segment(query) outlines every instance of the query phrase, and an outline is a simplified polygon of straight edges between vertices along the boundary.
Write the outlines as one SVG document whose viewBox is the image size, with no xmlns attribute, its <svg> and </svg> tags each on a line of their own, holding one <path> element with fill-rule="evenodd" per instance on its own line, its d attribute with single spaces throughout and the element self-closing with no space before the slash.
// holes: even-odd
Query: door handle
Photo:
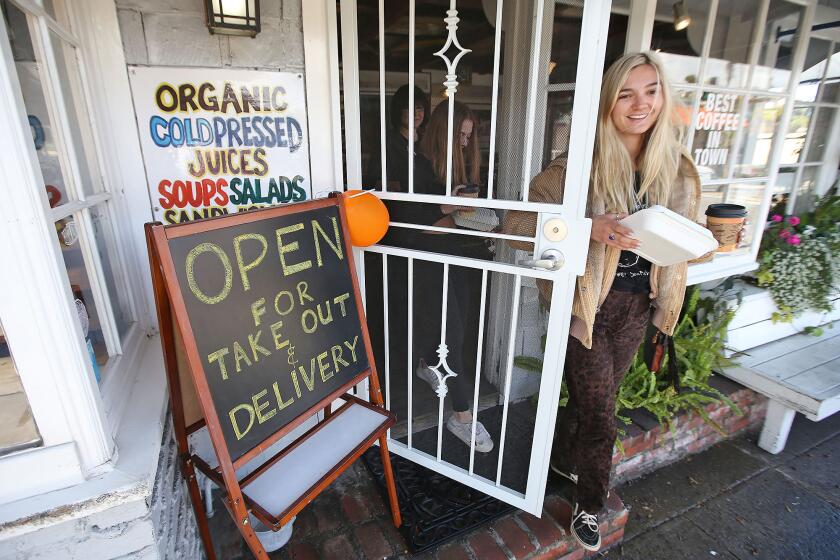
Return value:
<svg viewBox="0 0 840 560">
<path fill-rule="evenodd" d="M 549 249 L 542 253 L 541 259 L 532 259 L 520 260 L 517 264 L 524 266 L 552 271 L 560 270 L 565 263 L 565 258 L 562 252 L 556 249 Z"/>
</svg>

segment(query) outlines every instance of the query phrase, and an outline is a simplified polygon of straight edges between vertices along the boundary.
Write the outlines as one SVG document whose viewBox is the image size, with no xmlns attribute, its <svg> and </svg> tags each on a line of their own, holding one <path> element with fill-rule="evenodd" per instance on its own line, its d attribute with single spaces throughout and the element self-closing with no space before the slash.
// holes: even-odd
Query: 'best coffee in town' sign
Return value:
<svg viewBox="0 0 840 560">
<path fill-rule="evenodd" d="M 133 67 L 129 71 L 147 176 L 155 219 L 168 224 L 188 221 L 291 202 L 297 202 L 311 198 L 308 137 L 303 77 L 294 73 L 152 67 Z"/>
</svg>

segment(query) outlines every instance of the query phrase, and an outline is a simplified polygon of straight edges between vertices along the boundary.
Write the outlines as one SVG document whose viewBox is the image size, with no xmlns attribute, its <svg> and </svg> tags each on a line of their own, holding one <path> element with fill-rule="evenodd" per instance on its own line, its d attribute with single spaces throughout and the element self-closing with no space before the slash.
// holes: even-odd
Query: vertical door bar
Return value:
<svg viewBox="0 0 840 560">
<path fill-rule="evenodd" d="M 408 193 L 414 193 L 414 179 L 413 175 L 414 167 L 414 142 L 413 125 L 414 113 L 415 61 L 415 0 L 409 0 L 409 96 L 408 121 Z"/>
<path fill-rule="evenodd" d="M 341 5 L 342 70 L 343 74 L 345 142 L 347 183 L 354 187 L 362 187 L 361 150 L 360 119 L 351 118 L 355 115 L 360 115 L 358 51 L 357 28 L 357 11 L 356 0 L 342 0 Z"/>
<path fill-rule="evenodd" d="M 495 35 L 494 56 L 491 109 L 491 121 L 489 155 L 489 164 L 487 194 L 487 198 L 493 198 L 495 158 L 496 124 L 497 118 L 499 65 L 500 57 L 500 50 L 502 23 L 502 16 L 504 0 L 497 0 L 495 26 L 496 30 Z M 471 466 L 472 464 L 472 455 L 471 457 Z M 472 472 L 472 466 L 469 471 Z"/>
<path fill-rule="evenodd" d="M 386 116 L 385 67 L 385 44 L 384 21 L 384 0 L 379 0 L 378 22 L 379 28 L 379 77 L 380 121 L 380 141 L 381 163 L 381 191 L 387 191 L 387 166 L 386 162 L 387 154 L 386 133 L 387 135 Z M 386 347 L 386 357 L 388 353 Z"/>
<path fill-rule="evenodd" d="M 439 368 L 443 368 L 448 372 L 449 368 L 447 361 L 447 348 L 446 341 L 448 299 L 449 265 L 444 263 L 443 268 L 441 318 L 441 334 L 439 350 L 438 354 L 440 358 L 439 363 Z M 441 397 L 440 393 L 445 387 L 446 375 L 439 369 L 437 374 L 439 378 L 438 393 L 439 402 L 438 419 L 437 449 L 436 456 L 438 461 L 441 461 L 443 429 L 443 419 L 445 395 Z"/>
<path fill-rule="evenodd" d="M 521 282 L 521 275 L 516 274 L 514 282 L 513 293 L 511 328 L 508 343 L 507 362 L 505 368 L 504 395 L 502 420 L 499 447 L 499 454 L 497 468 L 496 485 L 500 486 L 502 471 L 509 406 L 510 391 L 513 369 L 513 362 L 515 350 L 515 342 L 517 333 L 519 314 L 519 306 Z"/>
<path fill-rule="evenodd" d="M 408 292 L 407 303 L 407 388 L 407 428 L 408 432 L 407 439 L 407 445 L 410 450 L 412 448 L 413 428 L 413 411 L 412 407 L 413 399 L 413 340 L 413 269 L 414 259 L 408 256 L 407 277 L 407 288 Z"/>
<path fill-rule="evenodd" d="M 527 102 L 526 133 L 526 145 L 522 176 L 523 181 L 522 190 L 522 201 L 528 202 L 534 139 L 534 127 L 537 98 L 542 93 L 538 91 L 538 80 L 541 69 L 540 64 L 542 58 L 538 55 L 541 51 L 542 31 L 542 15 L 545 8 L 543 0 L 536 0 L 534 8 L 534 15 L 532 19 L 533 39 L 531 48 L 532 62 L 529 79 L 530 83 Z M 555 3 L 551 2 L 552 9 Z"/>
<path fill-rule="evenodd" d="M 601 77 L 604 63 L 611 2 L 585 2 L 583 5 L 582 30 L 576 74 L 567 170 L 564 184 L 576 187 L 564 189 L 564 205 L 572 210 L 574 216 L 583 217 L 585 212 L 599 104 Z"/>
<path fill-rule="evenodd" d="M 472 476 L 474 469 L 475 443 L 477 418 L 479 403 L 479 391 L 482 366 L 485 308 L 486 304 L 487 284 L 488 271 L 486 269 L 482 271 L 482 280 L 480 304 L 479 327 L 477 342 L 476 364 L 474 380 L 474 394 L 472 412 L 473 419 L 472 422 L 469 467 L 469 472 Z M 497 18 L 497 22 L 501 21 Z"/>
<path fill-rule="evenodd" d="M 383 321 L 384 343 L 384 362 L 385 384 L 385 409 L 391 410 L 390 388 L 391 390 L 390 367 L 389 306 L 388 275 L 388 254 L 382 254 L 383 299 Z M 387 434 L 390 439 L 390 427 Z"/>
</svg>

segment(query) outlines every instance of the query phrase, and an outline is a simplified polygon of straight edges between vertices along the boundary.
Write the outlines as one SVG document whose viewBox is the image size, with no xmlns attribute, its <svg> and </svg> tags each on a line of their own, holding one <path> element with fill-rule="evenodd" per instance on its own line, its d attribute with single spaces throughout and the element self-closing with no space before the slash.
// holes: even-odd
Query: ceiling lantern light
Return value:
<svg viewBox="0 0 840 560">
<path fill-rule="evenodd" d="M 680 31 L 685 29 L 690 26 L 691 22 L 692 21 L 685 8 L 683 0 L 679 0 L 673 4 L 674 22 L 674 26 L 675 30 Z"/>
<path fill-rule="evenodd" d="M 207 25 L 211 34 L 217 33 L 219 34 L 238 35 L 254 37 L 260 30 L 259 0 L 205 0 L 205 5 Z"/>
</svg>

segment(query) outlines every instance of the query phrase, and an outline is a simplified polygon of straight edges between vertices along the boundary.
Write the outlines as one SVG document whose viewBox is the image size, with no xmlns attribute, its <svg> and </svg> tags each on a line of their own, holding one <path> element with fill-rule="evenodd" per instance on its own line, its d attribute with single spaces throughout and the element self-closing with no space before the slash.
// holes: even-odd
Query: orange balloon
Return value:
<svg viewBox="0 0 840 560">
<path fill-rule="evenodd" d="M 387 231 L 390 219 L 386 206 L 372 191 L 352 190 L 345 193 L 344 202 L 351 242 L 354 246 L 365 247 L 375 244 L 382 239 Z"/>
</svg>

